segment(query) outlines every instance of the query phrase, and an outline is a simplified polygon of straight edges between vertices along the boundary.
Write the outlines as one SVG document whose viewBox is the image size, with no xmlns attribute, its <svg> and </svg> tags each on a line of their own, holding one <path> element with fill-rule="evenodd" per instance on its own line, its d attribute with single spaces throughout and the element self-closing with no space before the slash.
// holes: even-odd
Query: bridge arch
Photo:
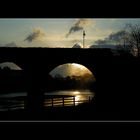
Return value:
<svg viewBox="0 0 140 140">
<path fill-rule="evenodd" d="M 108 71 L 108 74 L 111 70 L 106 66 L 110 65 L 108 60 L 111 60 L 110 57 L 113 54 L 109 51 L 111 50 L 97 49 L 74 49 L 64 48 L 60 49 L 52 48 L 0 48 L 0 62 L 3 62 L 10 61 L 16 64 L 24 70 L 23 74 L 24 74 L 25 81 L 24 83 L 27 87 L 28 97 L 28 101 L 29 107 L 27 104 L 27 108 L 36 109 L 40 108 L 42 106 L 43 94 L 42 87 L 44 87 L 44 82 L 46 86 L 47 81 L 49 84 L 49 82 L 46 77 L 49 72 L 53 69 L 59 65 L 67 63 L 77 63 L 83 65 L 87 68 L 93 73 L 95 77 L 98 82 L 96 82 L 97 85 L 101 84 L 101 86 L 103 85 Z"/>
</svg>

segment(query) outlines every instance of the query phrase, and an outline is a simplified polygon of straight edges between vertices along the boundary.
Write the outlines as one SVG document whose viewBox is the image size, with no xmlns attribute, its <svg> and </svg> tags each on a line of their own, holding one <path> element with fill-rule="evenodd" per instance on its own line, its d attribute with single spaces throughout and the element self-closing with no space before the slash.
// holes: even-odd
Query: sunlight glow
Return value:
<svg viewBox="0 0 140 140">
<path fill-rule="evenodd" d="M 86 68 L 82 65 L 74 63 L 70 64 L 75 67 L 82 69 L 81 70 Z"/>
<path fill-rule="evenodd" d="M 73 91 L 73 95 L 79 95 L 81 93 L 78 91 Z"/>
</svg>

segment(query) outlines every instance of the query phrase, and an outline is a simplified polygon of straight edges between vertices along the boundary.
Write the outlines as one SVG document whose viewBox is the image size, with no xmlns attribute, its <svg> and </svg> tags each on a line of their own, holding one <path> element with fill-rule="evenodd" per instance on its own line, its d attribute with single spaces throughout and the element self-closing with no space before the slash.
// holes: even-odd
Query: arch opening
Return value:
<svg viewBox="0 0 140 140">
<path fill-rule="evenodd" d="M 23 69 L 14 63 L 12 62 L 2 62 L 4 63 L 0 63 L 0 70 L 21 70 Z"/>
<path fill-rule="evenodd" d="M 56 67 L 51 71 L 50 71 L 49 75 L 51 80 L 54 81 L 54 88 L 55 86 L 55 85 L 61 89 L 61 88 L 64 89 L 91 89 L 93 88 L 96 81 L 94 74 L 86 67 L 83 65 L 76 63 L 66 63 L 61 65 L 60 65 Z"/>
<path fill-rule="evenodd" d="M 65 104 L 65 106 L 78 105 L 87 102 L 91 101 L 95 95 L 95 87 L 96 80 L 94 75 L 88 68 L 83 65 L 76 63 L 64 63 L 66 64 L 59 65 L 49 72 L 49 76 L 47 90 L 45 94 L 45 96 L 47 96 L 51 98 L 53 98 L 53 106 L 61 106 Z M 45 100 L 46 106 L 50 104 L 47 103 L 52 103 L 52 100 L 47 99 Z M 67 100 L 61 100 L 65 98 Z M 62 103 L 57 103 L 60 102 Z"/>
<path fill-rule="evenodd" d="M 0 86 L 1 84 L 0 92 L 3 93 L 13 93 L 25 91 L 25 83 L 24 85 L 25 81 L 23 71 L 23 69 L 13 62 L 7 61 L 0 63 Z"/>
</svg>

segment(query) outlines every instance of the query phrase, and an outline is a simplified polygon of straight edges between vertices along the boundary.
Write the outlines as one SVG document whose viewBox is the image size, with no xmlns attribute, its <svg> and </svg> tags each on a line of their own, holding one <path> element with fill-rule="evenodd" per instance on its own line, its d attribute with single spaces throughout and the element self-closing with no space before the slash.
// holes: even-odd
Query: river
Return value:
<svg viewBox="0 0 140 140">
<path fill-rule="evenodd" d="M 85 103 L 90 101 L 94 98 L 95 94 L 95 93 L 89 90 L 57 90 L 59 91 L 46 92 L 44 93 L 45 97 L 44 102 L 44 107 L 46 108 L 51 106 L 55 107 L 66 106 L 76 106 L 80 104 Z M 27 92 L 18 92 L 16 93 L 9 93 L 1 94 L 0 97 L 0 111 L 8 111 L 20 109 L 24 109 L 25 104 L 26 102 Z"/>
</svg>

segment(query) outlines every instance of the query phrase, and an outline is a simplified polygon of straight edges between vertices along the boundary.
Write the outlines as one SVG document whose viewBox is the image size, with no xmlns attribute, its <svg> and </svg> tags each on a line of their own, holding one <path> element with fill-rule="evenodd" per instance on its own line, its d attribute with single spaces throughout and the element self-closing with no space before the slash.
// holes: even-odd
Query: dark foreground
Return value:
<svg viewBox="0 0 140 140">
<path fill-rule="evenodd" d="M 32 97 L 28 102 L 32 104 L 34 100 L 34 105 L 38 103 L 38 99 L 41 98 L 42 88 L 50 87 L 50 83 L 49 79 L 48 74 L 52 69 L 61 64 L 70 63 L 76 63 L 81 64 L 85 66 L 94 73 L 97 81 L 96 84 L 96 97 L 94 102 L 90 104 L 85 104 L 80 106 L 74 107 L 57 108 L 38 110 L 40 111 L 26 110 L 19 110 L 3 112 L 0 112 L 0 120 L 140 120 L 139 109 L 140 111 L 140 57 L 134 57 L 129 54 L 125 54 L 115 55 L 110 52 L 110 50 L 99 49 L 95 50 L 89 49 L 90 50 L 74 49 L 16 49 L 18 48 L 12 49 L 1 49 L 0 54 L 0 62 L 11 61 L 23 68 L 23 76 L 19 77 L 23 81 L 20 83 L 16 81 L 20 81 L 16 78 L 14 82 L 5 80 L 6 84 L 2 80 L 6 78 L 1 77 L 0 84 L 2 88 L 1 93 L 7 90 L 7 92 L 14 90 L 13 85 L 15 88 L 19 87 L 19 91 L 27 90 L 28 94 Z M 55 59 L 52 57 L 55 53 Z"/>
<path fill-rule="evenodd" d="M 0 119 L 3 120 L 9 120 L 28 121 L 28 120 L 30 121 L 34 120 L 39 121 L 80 121 L 78 120 L 85 121 L 103 120 L 120 120 L 121 118 L 121 114 L 122 113 L 118 112 L 103 110 L 98 110 L 95 108 L 93 108 L 92 104 L 83 104 L 85 105 L 81 105 L 73 107 L 72 106 L 66 107 L 47 108 L 43 110 L 37 111 L 36 112 L 24 110 L 18 110 L 3 112 L 0 113 Z"/>
</svg>

